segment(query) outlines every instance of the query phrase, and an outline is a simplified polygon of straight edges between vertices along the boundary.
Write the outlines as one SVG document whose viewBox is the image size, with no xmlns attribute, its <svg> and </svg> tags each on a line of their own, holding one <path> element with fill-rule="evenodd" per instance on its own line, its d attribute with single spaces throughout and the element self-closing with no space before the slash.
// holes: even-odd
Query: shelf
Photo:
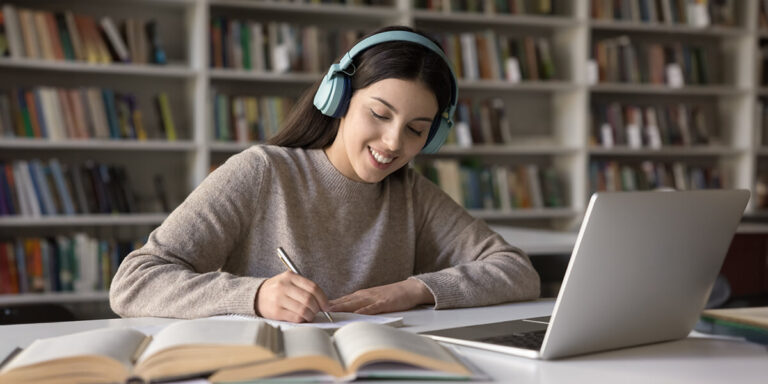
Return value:
<svg viewBox="0 0 768 384">
<path fill-rule="evenodd" d="M 197 72 L 189 67 L 177 64 L 159 65 L 125 64 L 126 63 L 96 64 L 72 61 L 31 59 L 23 58 L 16 59 L 10 58 L 0 58 L 0 68 L 22 69 L 82 73 L 123 75 L 142 76 L 168 77 L 173 78 L 189 78 L 195 76 Z"/>
<path fill-rule="evenodd" d="M 276 83 L 287 83 L 303 85 L 309 85 L 320 79 L 325 74 L 297 73 L 281 73 L 258 71 L 250 71 L 231 69 L 209 69 L 209 75 L 212 80 L 226 80 L 249 81 L 267 82 Z"/>
<path fill-rule="evenodd" d="M 644 84 L 603 83 L 590 86 L 590 91 L 597 93 L 613 93 L 636 94 L 664 95 L 687 96 L 734 96 L 747 94 L 750 90 L 737 88 L 733 86 L 716 85 L 700 86 L 687 86 L 675 88 L 664 85 Z"/>
<path fill-rule="evenodd" d="M 500 80 L 469 80 L 459 79 L 458 83 L 460 91 L 508 91 L 531 92 L 545 92 L 574 91 L 581 88 L 578 84 L 571 82 L 555 80 L 527 81 L 516 83 Z"/>
<path fill-rule="evenodd" d="M 510 210 L 506 211 L 502 210 L 478 210 L 468 209 L 468 212 L 474 217 L 486 220 L 498 220 L 521 219 L 545 219 L 572 218 L 577 216 L 580 214 L 571 208 L 542 208 L 540 209 L 526 209 Z"/>
<path fill-rule="evenodd" d="M 764 86 L 760 86 L 757 90 L 757 92 L 759 96 L 768 96 L 768 87 Z"/>
<path fill-rule="evenodd" d="M 622 147 L 607 148 L 595 147 L 589 149 L 589 154 L 593 156 L 627 156 L 670 157 L 685 157 L 708 156 L 731 156 L 743 153 L 745 151 L 734 148 L 716 145 L 714 146 L 669 146 L 658 149 L 643 148 L 635 149 L 624 146 Z"/>
<path fill-rule="evenodd" d="M 254 145 L 261 144 L 257 142 L 251 143 L 227 142 L 212 142 L 210 145 L 210 150 L 213 152 L 228 152 L 235 153 L 240 152 Z"/>
<path fill-rule="evenodd" d="M 578 148 L 569 148 L 557 145 L 475 145 L 468 147 L 463 147 L 456 145 L 445 145 L 435 154 L 426 156 L 445 155 L 455 155 L 470 156 L 475 155 L 482 156 L 505 155 L 571 155 L 578 152 Z"/>
<path fill-rule="evenodd" d="M 497 14 L 466 12 L 441 12 L 425 10 L 412 10 L 413 19 L 417 22 L 422 21 L 446 23 L 469 24 L 475 24 L 483 26 L 521 26 L 552 29 L 550 28 L 565 28 L 576 27 L 580 25 L 579 21 L 575 19 L 563 16 L 516 15 Z"/>
<path fill-rule="evenodd" d="M 766 146 L 761 146 L 756 149 L 756 155 L 759 156 L 768 156 L 768 147 Z"/>
<path fill-rule="evenodd" d="M 663 34 L 693 35 L 700 36 L 725 37 L 730 37 L 743 36 L 749 34 L 748 30 L 742 28 L 734 27 L 711 26 L 705 27 L 698 27 L 682 24 L 672 24 L 628 21 L 606 20 L 598 20 L 592 19 L 589 23 L 590 27 L 595 31 L 612 31 Z"/>
<path fill-rule="evenodd" d="M 0 217 L 0 228 L 38 227 L 69 226 L 125 226 L 160 225 L 167 216 L 167 214 L 157 213 L 142 213 L 140 214 L 109 214 L 75 215 L 71 216 L 63 215 L 33 217 L 7 216 Z"/>
<path fill-rule="evenodd" d="M 401 16 L 402 12 L 393 7 L 379 6 L 369 6 L 349 5 L 322 3 L 285 3 L 269 1 L 235 0 L 209 0 L 210 7 L 219 8 L 235 8 L 238 10 L 254 10 L 286 13 L 295 14 L 304 14 L 323 17 L 332 16 L 337 16 L 354 17 L 358 20 L 363 19 L 379 20 L 388 18 L 393 19 Z"/>
<path fill-rule="evenodd" d="M 77 302 L 100 301 L 109 301 L 109 293 L 106 291 L 95 291 L 93 292 L 60 292 L 38 293 L 10 294 L 4 294 L 0 295 L 0 305 L 19 304 L 44 303 L 58 303 Z"/>
<path fill-rule="evenodd" d="M 65 140 L 58 141 L 44 139 L 24 138 L 2 138 L 0 141 L 0 148 L 11 150 L 41 149 L 50 150 L 92 150 L 97 151 L 101 150 L 136 151 L 172 151 L 185 152 L 194 150 L 196 147 L 194 142 L 190 141 L 180 141 L 172 142 L 161 140 L 151 140 L 143 141 L 118 139 L 110 140 L 101 139 Z"/>
</svg>

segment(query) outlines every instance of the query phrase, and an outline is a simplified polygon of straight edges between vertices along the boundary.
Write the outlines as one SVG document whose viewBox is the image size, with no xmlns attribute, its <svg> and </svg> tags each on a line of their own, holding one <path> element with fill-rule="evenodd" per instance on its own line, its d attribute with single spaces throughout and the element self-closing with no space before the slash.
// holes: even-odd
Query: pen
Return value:
<svg viewBox="0 0 768 384">
<path fill-rule="evenodd" d="M 290 270 L 298 275 L 302 275 L 301 274 L 298 269 L 288 256 L 282 247 L 277 247 L 277 253 L 279 258 Z M 325 311 L 321 311 L 330 322 L 334 322 L 334 321 L 330 314 Z"/>
</svg>

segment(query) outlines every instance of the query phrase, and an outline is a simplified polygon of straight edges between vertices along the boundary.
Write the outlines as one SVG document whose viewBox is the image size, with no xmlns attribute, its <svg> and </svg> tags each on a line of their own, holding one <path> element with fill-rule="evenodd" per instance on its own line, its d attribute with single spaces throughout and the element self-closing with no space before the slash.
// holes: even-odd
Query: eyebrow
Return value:
<svg viewBox="0 0 768 384">
<path fill-rule="evenodd" d="M 372 99 L 374 99 L 380 102 L 396 113 L 399 113 L 395 107 L 391 104 L 385 100 L 381 98 L 373 96 Z M 424 117 L 421 117 L 413 119 L 413 121 L 423 121 L 431 123 L 434 120 L 431 118 Z"/>
</svg>

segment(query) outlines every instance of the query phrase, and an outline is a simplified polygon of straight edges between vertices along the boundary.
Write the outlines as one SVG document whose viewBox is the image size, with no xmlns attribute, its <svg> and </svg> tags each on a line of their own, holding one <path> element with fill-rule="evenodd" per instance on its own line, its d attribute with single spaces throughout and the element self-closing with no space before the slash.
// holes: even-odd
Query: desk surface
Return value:
<svg viewBox="0 0 768 384">
<path fill-rule="evenodd" d="M 768 347 L 742 341 L 693 337 L 682 340 L 589 355 L 555 361 L 538 361 L 468 348 L 460 348 L 462 353 L 498 382 L 531 383 L 687 383 L 765 383 L 768 376 Z M 445 310 L 420 309 L 394 314 L 404 317 L 404 329 L 415 332 L 443 328 L 529 317 L 549 315 L 555 303 L 550 300 L 537 301 L 476 308 Z M 0 326 L 0 355 L 4 356 L 17 345 L 26 346 L 37 338 L 47 337 L 103 327 L 119 327 L 130 326 L 145 330 L 175 321 L 175 319 L 147 318 L 134 318 L 21 325 Z"/>
</svg>

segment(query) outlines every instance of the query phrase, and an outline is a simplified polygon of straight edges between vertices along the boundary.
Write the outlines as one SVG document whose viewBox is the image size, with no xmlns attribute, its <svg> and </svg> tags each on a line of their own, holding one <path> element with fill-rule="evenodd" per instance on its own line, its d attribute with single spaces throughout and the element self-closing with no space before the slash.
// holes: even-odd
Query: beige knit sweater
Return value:
<svg viewBox="0 0 768 384">
<path fill-rule="evenodd" d="M 110 305 L 120 316 L 151 316 L 191 318 L 230 313 L 254 315 L 255 294 L 264 280 L 286 270 L 276 255 L 276 247 L 282 246 L 305 276 L 318 284 L 331 299 L 365 288 L 401 281 L 412 276 L 424 282 L 435 297 L 435 309 L 485 305 L 508 301 L 532 299 L 539 296 L 539 277 L 522 251 L 508 244 L 481 221 L 474 218 L 431 182 L 411 169 L 396 172 L 377 184 L 367 184 L 350 180 L 336 170 L 323 151 L 269 146 L 255 146 L 234 156 L 207 177 L 165 221 L 151 233 L 146 244 L 128 255 L 119 268 L 110 288 Z"/>
</svg>

